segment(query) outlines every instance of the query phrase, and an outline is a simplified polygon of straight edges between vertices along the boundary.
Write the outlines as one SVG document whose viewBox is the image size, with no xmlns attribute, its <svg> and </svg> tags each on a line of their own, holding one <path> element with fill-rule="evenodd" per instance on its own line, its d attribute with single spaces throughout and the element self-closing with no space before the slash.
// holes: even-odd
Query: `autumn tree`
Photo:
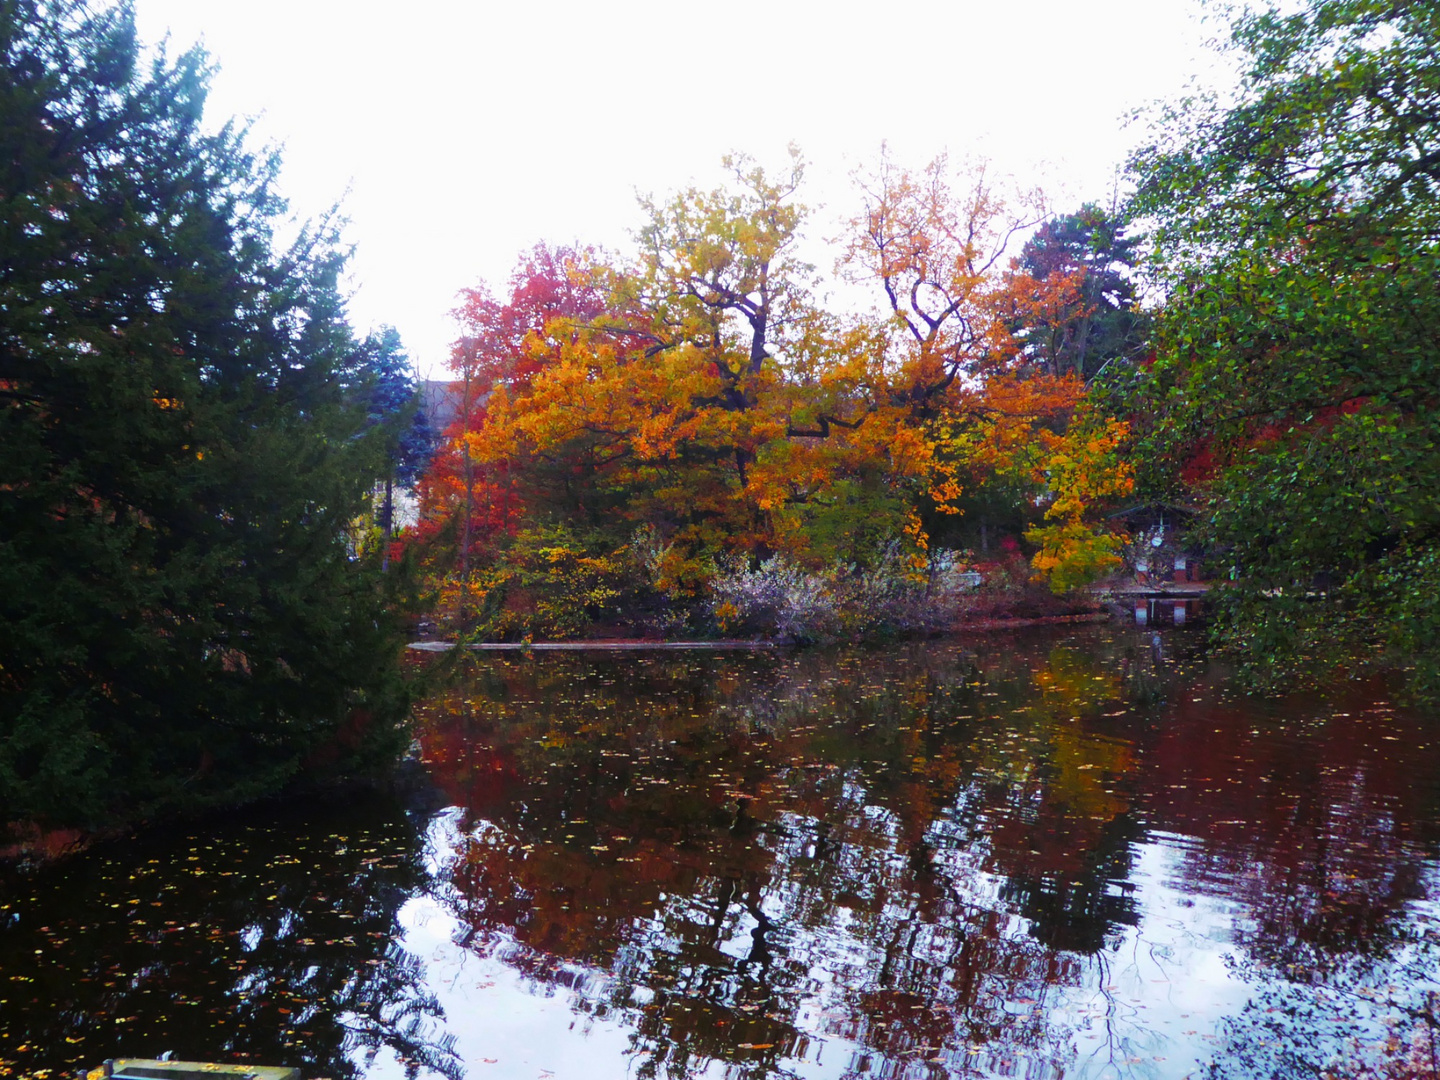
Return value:
<svg viewBox="0 0 1440 1080">
<path fill-rule="evenodd" d="M 956 176 L 946 156 L 938 157 L 918 172 L 896 165 L 884 151 L 874 171 L 856 176 L 864 208 L 851 222 L 850 238 L 840 265 L 851 280 L 878 285 L 884 292 L 884 309 L 891 333 L 891 361 L 898 374 L 892 392 L 896 401 L 908 405 L 920 419 L 930 419 L 964 393 L 970 383 L 1012 368 L 1018 348 L 1007 317 L 1018 301 L 1008 271 L 1014 242 L 1043 219 L 1045 203 L 1039 190 L 1018 189 L 984 162 L 974 162 Z"/>
<path fill-rule="evenodd" d="M 805 547 L 804 506 L 839 473 L 854 466 L 855 435 L 875 398 L 884 363 L 877 350 L 865 350 L 863 334 L 846 330 L 816 307 L 809 292 L 814 272 L 794 255 L 804 209 L 794 202 L 803 169 L 797 157 L 785 178 L 776 182 L 744 159 L 731 159 L 735 188 L 684 192 L 665 202 L 647 200 L 635 264 L 591 267 L 586 274 L 606 295 L 603 315 L 556 330 L 558 359 L 518 392 L 506 387 L 490 404 L 490 424 L 474 441 L 478 453 L 492 461 L 520 447 L 536 457 L 588 448 L 592 496 L 606 490 L 623 493 L 627 521 L 652 524 L 695 551 L 737 548 L 761 552 Z"/>
<path fill-rule="evenodd" d="M 492 402 L 526 392 L 535 376 L 554 362 L 559 342 L 548 335 L 567 320 L 583 322 L 596 316 L 601 308 L 594 288 L 586 284 L 584 269 L 594 258 L 589 251 L 539 245 L 520 260 L 509 281 L 508 297 L 499 300 L 484 283 L 462 290 L 453 315 L 460 331 L 446 363 L 451 375 L 442 409 L 450 417 L 433 460 L 417 485 L 420 498 L 419 538 L 433 577 L 442 583 L 442 607 L 455 612 L 465 624 L 483 602 L 491 581 L 474 581 L 472 567 L 493 562 L 502 549 L 526 523 L 528 510 L 553 503 L 562 517 L 577 510 L 576 494 L 585 474 L 551 454 L 527 455 L 518 447 L 494 456 L 479 455 L 475 441 L 489 426 Z"/>
<path fill-rule="evenodd" d="M 980 510 L 980 543 L 985 546 L 985 513 L 998 503 L 1028 525 L 1025 507 L 1046 504 L 1065 521 L 1031 537 L 1043 546 L 1035 568 L 1062 592 L 1116 563 L 1108 535 L 1085 518 L 1095 504 L 1130 489 L 1129 471 L 1115 453 L 1123 427 L 1106 427 L 1103 452 L 1076 452 L 1089 439 L 1066 435 L 1085 391 L 1079 372 L 1054 365 L 1037 370 L 1019 328 L 1057 317 L 1078 318 L 1085 312 L 1085 268 L 1057 262 L 1039 274 L 1012 255 L 1015 243 L 1045 217 L 1045 203 L 1039 191 L 1020 189 L 980 161 L 956 175 L 942 156 L 916 174 L 883 157 L 874 172 L 861 178 L 865 207 L 855 221 L 842 265 L 853 280 L 878 282 L 884 297 L 891 373 L 889 404 L 925 433 L 931 530 L 946 530 L 945 516 L 967 508 Z"/>
<path fill-rule="evenodd" d="M 787 581 L 815 573 L 863 575 L 884 565 L 925 581 L 930 533 L 969 490 L 1010 483 L 1012 498 L 1029 507 L 1016 528 L 1033 524 L 1048 500 L 1064 506 L 1065 526 L 1044 543 L 1074 548 L 1092 534 L 1087 509 L 1129 481 L 1113 453 L 1077 454 L 1064 435 L 1085 389 L 1079 378 L 1034 372 L 1015 333 L 1016 313 L 1077 289 L 1078 275 L 1026 276 L 1015 271 L 1012 248 L 1043 212 L 1033 192 L 1006 196 L 1003 182 L 980 167 L 955 191 L 944 160 L 915 175 L 884 161 L 870 184 L 842 265 L 853 282 L 878 284 L 887 306 L 880 315 L 830 312 L 818 300 L 820 276 L 797 255 L 807 214 L 798 199 L 804 163 L 797 154 L 777 178 L 741 156 L 728 159 L 729 185 L 645 200 L 633 258 L 571 252 L 537 277 L 533 266 L 515 277 L 507 301 L 473 289 L 463 297 L 455 367 L 473 400 L 452 429 L 450 475 L 467 466 L 459 488 L 473 504 L 504 505 L 504 521 L 486 522 L 486 568 L 476 587 L 462 547 L 460 577 L 493 598 L 503 581 L 509 600 L 561 608 L 556 591 L 599 616 L 626 588 L 604 579 L 625 564 L 661 591 L 695 597 L 732 560 L 785 560 Z M 1068 585 L 1080 582 L 1082 560 L 1060 552 L 1039 570 Z M 1064 493 L 1047 491 L 1049 473 L 1070 478 Z M 1068 454 L 1069 470 L 1047 467 L 1055 454 Z M 1079 463 L 1114 475 L 1077 477 Z M 1095 547 L 1092 571 L 1109 560 Z M 504 478 L 503 498 L 487 485 Z"/>
</svg>

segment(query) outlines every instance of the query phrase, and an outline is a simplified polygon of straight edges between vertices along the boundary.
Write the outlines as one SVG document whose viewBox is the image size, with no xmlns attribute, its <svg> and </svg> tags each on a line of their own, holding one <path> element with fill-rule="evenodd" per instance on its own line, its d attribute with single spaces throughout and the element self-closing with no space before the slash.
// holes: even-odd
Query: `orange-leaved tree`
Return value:
<svg viewBox="0 0 1440 1080">
<path fill-rule="evenodd" d="M 979 161 L 955 173 L 942 155 L 918 173 L 895 166 L 883 153 L 877 168 L 859 178 L 865 207 L 854 219 L 842 265 L 851 280 L 877 282 L 883 295 L 882 314 L 889 337 L 890 406 L 905 409 L 908 420 L 923 432 L 929 479 L 930 521 L 957 512 L 966 493 L 999 485 L 1018 507 L 1063 506 L 1063 523 L 1026 536 L 1042 546 L 1033 568 L 1059 592 L 1078 586 L 1108 565 L 1109 535 L 1086 520 L 1095 505 L 1129 488 L 1130 474 L 1107 441 L 1107 453 L 1079 453 L 1088 441 L 1069 432 L 1086 390 L 1076 374 L 1057 375 L 1031 363 L 1015 330 L 1039 317 L 1081 312 L 1081 272 L 1064 271 L 1037 276 L 1021 268 L 1011 254 L 1013 244 L 1047 215 L 1041 192 L 1020 188 Z M 1124 430 L 1112 426 L 1105 437 L 1118 441 Z"/>
<path fill-rule="evenodd" d="M 813 298 L 814 271 L 794 254 L 805 209 L 794 200 L 804 167 L 797 154 L 784 178 L 775 181 L 746 159 L 727 159 L 736 182 L 730 189 L 684 191 L 664 203 L 648 199 L 635 262 L 589 270 L 607 292 L 606 310 L 597 318 L 564 321 L 557 359 L 524 388 L 493 397 L 487 429 L 471 439 L 478 455 L 489 461 L 520 452 L 539 457 L 587 443 L 595 448 L 596 486 L 625 493 L 625 516 L 632 525 L 653 525 L 693 554 L 730 550 L 821 559 L 859 558 L 863 537 L 830 536 L 819 551 L 806 522 L 841 485 L 879 487 L 918 468 L 906 432 L 864 423 L 889 397 L 884 350 L 871 327 L 847 325 L 820 309 Z"/>
<path fill-rule="evenodd" d="M 538 245 L 521 259 L 510 279 L 508 298 L 499 301 L 483 283 L 462 291 L 453 314 L 461 331 L 446 362 L 451 374 L 441 411 L 448 419 L 437 455 L 417 486 L 420 502 L 419 536 L 445 609 L 456 609 L 462 624 L 495 582 L 483 574 L 477 581 L 472 569 L 492 563 L 501 543 L 524 525 L 526 508 L 536 487 L 533 463 L 506 455 L 483 457 L 475 454 L 474 439 L 488 428 L 491 403 L 496 397 L 523 391 L 553 361 L 560 344 L 546 335 L 560 321 L 592 318 L 600 309 L 600 298 L 578 269 L 594 259 L 592 251 Z"/>
<path fill-rule="evenodd" d="M 744 158 L 729 158 L 730 185 L 641 201 L 645 216 L 632 257 L 540 248 L 521 264 L 503 301 L 480 289 L 467 290 L 457 311 L 462 331 L 452 358 L 460 404 L 447 448 L 427 482 L 427 514 L 457 524 L 457 575 L 474 607 L 505 582 L 510 609 L 611 611 L 625 603 L 625 565 L 671 599 L 700 597 L 720 567 L 781 557 L 790 571 L 855 578 L 900 565 L 918 583 L 931 566 L 930 541 L 976 492 L 1001 492 L 1018 507 L 1016 533 L 1031 525 L 1044 555 L 1034 566 L 1057 587 L 1068 588 L 1103 566 L 1104 536 L 1091 525 L 1094 507 L 1129 482 L 1115 452 L 1121 430 L 1106 427 L 1100 453 L 1071 429 L 1085 395 L 1080 379 L 1039 370 L 1016 328 L 1076 308 L 1080 278 L 1070 272 L 1037 276 L 1018 267 L 1010 250 L 1045 214 L 1041 200 L 979 165 L 954 178 L 944 158 L 915 174 L 884 160 L 861 184 L 863 199 L 839 264 L 850 284 L 876 285 L 877 310 L 839 313 L 817 299 L 824 279 L 798 255 L 807 212 L 797 198 L 804 165 L 797 153 L 778 179 Z M 1045 506 L 1059 525 L 1041 525 Z"/>
</svg>

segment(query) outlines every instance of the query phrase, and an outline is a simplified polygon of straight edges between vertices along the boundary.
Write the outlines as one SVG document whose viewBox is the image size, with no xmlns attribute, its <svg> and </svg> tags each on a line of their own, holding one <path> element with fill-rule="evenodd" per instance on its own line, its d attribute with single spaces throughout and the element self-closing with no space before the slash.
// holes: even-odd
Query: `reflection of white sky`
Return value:
<svg viewBox="0 0 1440 1080">
<path fill-rule="evenodd" d="M 624 1075 L 629 1034 L 620 1024 L 577 1014 L 571 1009 L 572 992 L 535 985 L 496 956 L 480 957 L 454 944 L 461 931 L 460 923 L 431 898 L 421 897 L 409 902 L 400 912 L 405 947 L 427 962 L 428 989 L 439 997 L 447 1019 L 446 1030 L 457 1036 L 457 1051 L 472 1078 L 538 1076 L 548 1071 L 558 1078 Z"/>
<path fill-rule="evenodd" d="M 1249 988 L 1232 977 L 1225 961 L 1238 905 L 1203 895 L 1189 895 L 1175 888 L 1188 839 L 1156 833 L 1150 842 L 1135 846 L 1130 880 L 1135 886 L 1139 912 L 1138 927 L 1127 927 L 1117 948 L 1105 951 L 1103 972 L 1092 962 L 1092 975 L 1085 990 L 1067 993 L 1070 1011 L 1079 1025 L 1075 1077 L 1183 1076 L 1213 1056 L 1219 1020 L 1240 1010 L 1250 995 Z"/>
<path fill-rule="evenodd" d="M 1139 926 L 1117 932 L 1102 955 L 1084 959 L 1081 986 L 1047 990 L 1046 1002 L 1054 1031 L 1068 1035 L 1075 1056 L 1065 1076 L 1106 1080 L 1111 1077 L 1168 1079 L 1187 1076 L 1215 1054 L 1219 1022 L 1243 1009 L 1250 989 L 1232 977 L 1225 961 L 1238 905 L 1211 897 L 1184 893 L 1180 871 L 1190 839 L 1160 834 L 1135 849 L 1131 881 L 1140 913 Z M 483 957 L 457 944 L 465 929 L 438 895 L 409 900 L 399 914 L 404 947 L 425 962 L 425 988 L 439 999 L 468 1077 L 502 1080 L 619 1077 L 632 1074 L 637 1063 L 630 1053 L 630 1019 L 618 1011 L 596 1019 L 593 1008 L 612 985 L 610 972 L 564 965 L 576 975 L 575 989 L 536 982 L 505 963 L 504 956 L 522 948 L 504 939 Z M 824 928 L 829 940 L 803 943 L 812 963 L 809 995 L 795 1015 L 810 1043 L 803 1057 L 782 1062 L 794 1075 L 821 1080 L 846 1076 L 866 1048 L 833 1032 L 849 1015 L 842 1002 L 846 980 L 873 972 L 874 943 L 862 939 L 863 926 L 842 911 Z M 748 955 L 755 919 L 733 907 L 726 921 L 721 950 L 735 959 Z M 437 816 L 430 832 L 435 868 L 442 866 L 460 839 L 458 815 Z M 620 964 L 647 967 L 647 929 L 658 933 L 667 916 L 694 905 L 690 897 L 666 898 L 673 911 L 655 913 L 654 927 L 637 927 L 638 948 Z M 785 863 L 782 853 L 764 907 L 772 918 L 794 910 Z M 970 876 L 975 904 L 998 909 L 1000 880 L 978 871 Z M 383 1053 L 365 1072 L 377 1080 L 401 1077 L 401 1063 Z M 1023 1061 L 1013 1073 L 982 1053 L 969 1060 L 983 1074 L 1027 1075 Z M 724 1063 L 697 1063 L 696 1077 L 722 1077 Z M 790 921 L 776 927 L 798 938 L 805 933 Z M 1008 934 L 1024 936 L 1024 920 L 1012 919 Z M 846 845 L 850 856 L 863 861 L 866 854 Z M 1010 1011 L 1023 1014 L 1027 1006 L 1016 1002 Z M 1048 1075 L 1038 1060 L 1033 1075 Z"/>
<path fill-rule="evenodd" d="M 798 0 L 737 0 L 725 6 L 634 0 L 598 4 L 569 0 L 540 4 L 415 0 L 399 5 L 362 5 L 334 0 L 137 0 L 140 30 L 148 41 L 171 29 L 179 47 L 203 37 L 220 69 L 211 103 L 211 119 L 259 114 L 258 135 L 285 143 L 284 190 L 305 217 L 320 212 L 344 193 L 356 245 L 354 317 L 360 329 L 393 322 L 425 370 L 438 365 L 454 332 L 446 316 L 457 291 L 482 277 L 502 284 L 520 251 L 540 240 L 620 245 L 637 222 L 634 190 L 668 192 L 697 178 L 708 186 L 718 181 L 720 155 L 738 149 L 775 163 L 794 139 L 814 162 L 807 202 L 832 206 L 817 233 L 849 203 L 847 172 L 888 138 L 901 160 L 920 164 L 942 149 L 986 153 L 1006 168 L 1043 181 L 1064 205 L 1110 198 L 1116 169 L 1138 134 L 1121 123 L 1128 110 L 1177 91 L 1201 65 L 1195 0 L 899 0 L 887 5 L 824 5 Z"/>
</svg>

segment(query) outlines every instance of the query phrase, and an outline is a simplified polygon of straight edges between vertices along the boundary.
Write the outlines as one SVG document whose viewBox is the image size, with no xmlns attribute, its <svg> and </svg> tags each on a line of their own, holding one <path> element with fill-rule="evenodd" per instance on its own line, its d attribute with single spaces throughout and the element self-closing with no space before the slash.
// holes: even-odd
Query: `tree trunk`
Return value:
<svg viewBox="0 0 1440 1080">
<path fill-rule="evenodd" d="M 381 519 L 383 540 L 382 557 L 382 571 L 388 571 L 390 541 L 393 534 L 393 477 L 387 475 L 385 482 L 385 491 Z"/>
<path fill-rule="evenodd" d="M 465 488 L 461 534 L 460 569 L 461 581 L 457 609 L 457 621 L 460 632 L 465 633 L 467 629 L 467 614 L 466 605 L 470 576 L 471 531 L 473 511 L 473 463 L 469 452 L 468 435 L 468 426 L 471 404 L 471 390 L 474 356 L 473 349 L 464 370 L 462 413 L 462 433 L 463 477 Z"/>
</svg>

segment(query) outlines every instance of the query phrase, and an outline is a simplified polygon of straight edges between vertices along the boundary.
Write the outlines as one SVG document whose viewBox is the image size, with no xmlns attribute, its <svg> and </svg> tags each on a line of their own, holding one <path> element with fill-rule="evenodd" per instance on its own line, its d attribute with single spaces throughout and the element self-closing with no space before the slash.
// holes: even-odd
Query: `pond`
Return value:
<svg viewBox="0 0 1440 1080">
<path fill-rule="evenodd" d="M 1428 1025 L 1440 979 L 1440 747 L 1435 720 L 1405 710 L 1378 680 L 1275 700 L 1246 697 L 1202 651 L 1203 629 L 1112 624 L 877 647 L 755 653 L 500 654 L 469 657 L 459 678 L 419 710 L 420 774 L 405 794 L 290 804 L 182 828 L 150 829 L 47 866 L 0 870 L 0 1075 L 60 1075 L 117 1055 L 300 1065 L 308 1077 L 584 1078 L 627 1077 L 1312 1077 L 1320 1075 L 1433 1075 Z"/>
</svg>

